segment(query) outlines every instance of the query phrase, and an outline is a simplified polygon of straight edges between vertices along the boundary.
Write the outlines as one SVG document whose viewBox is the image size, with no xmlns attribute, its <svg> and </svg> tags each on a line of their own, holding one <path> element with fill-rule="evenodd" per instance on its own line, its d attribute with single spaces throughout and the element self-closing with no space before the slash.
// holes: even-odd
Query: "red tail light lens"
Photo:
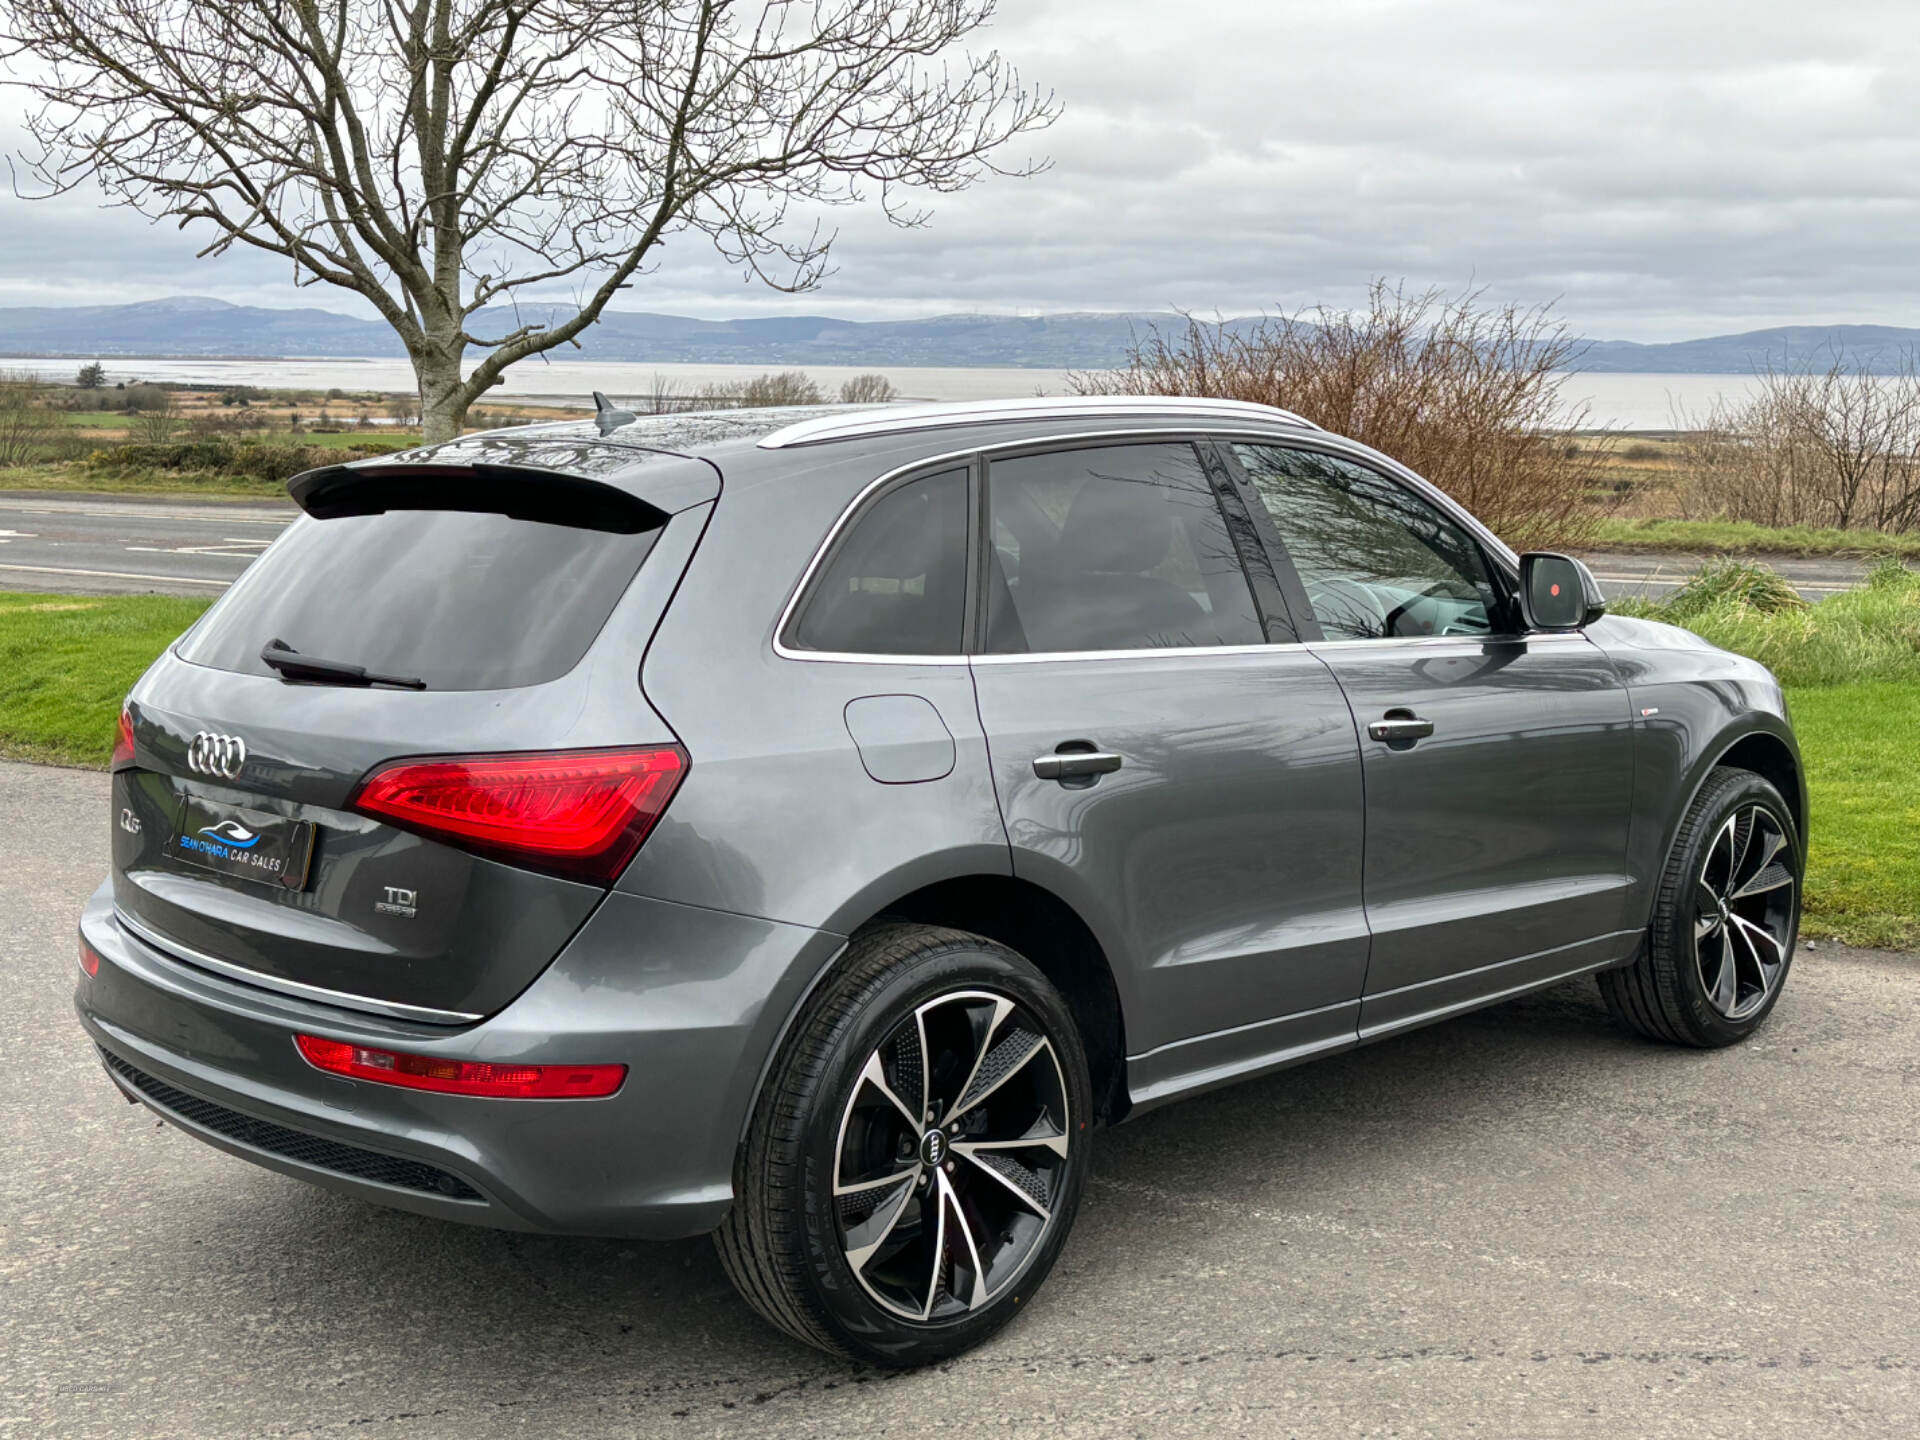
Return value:
<svg viewBox="0 0 1920 1440">
<path fill-rule="evenodd" d="M 326 1072 L 395 1086 L 453 1094 L 511 1099 L 596 1098 L 612 1095 L 620 1089 L 628 1070 L 624 1064 L 574 1065 L 517 1065 L 462 1061 L 374 1049 L 300 1033 L 295 1038 L 300 1053 L 312 1065 Z"/>
<path fill-rule="evenodd" d="M 97 976 L 101 962 L 101 956 L 83 939 L 79 943 L 79 964 L 84 973 L 90 978 Z"/>
<path fill-rule="evenodd" d="M 645 749 L 557 752 L 486 757 L 453 757 L 397 763 L 368 777 L 354 798 L 353 808 L 400 826 L 523 866 L 608 886 L 637 852 L 670 801 L 689 765 L 683 749 L 672 746 Z"/>
<path fill-rule="evenodd" d="M 117 734 L 111 757 L 110 768 L 117 769 L 134 761 L 134 734 L 130 711 L 124 707 L 119 716 Z"/>
</svg>

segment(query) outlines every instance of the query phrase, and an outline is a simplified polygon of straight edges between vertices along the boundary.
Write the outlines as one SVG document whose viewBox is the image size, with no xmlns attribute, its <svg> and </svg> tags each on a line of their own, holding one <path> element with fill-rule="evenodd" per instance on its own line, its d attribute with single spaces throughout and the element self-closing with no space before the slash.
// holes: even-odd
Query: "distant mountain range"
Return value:
<svg viewBox="0 0 1920 1440">
<path fill-rule="evenodd" d="M 829 365 L 1099 368 L 1120 363 L 1132 338 L 1185 323 L 1171 313 L 1064 313 L 1030 317 L 955 314 L 910 321 L 857 322 L 813 315 L 713 321 L 641 312 L 610 312 L 582 338 L 582 350 L 566 350 L 567 359 L 672 363 L 730 363 L 770 366 Z M 400 357 L 403 349 L 386 325 L 312 308 L 286 310 L 233 305 L 210 298 L 188 297 L 115 306 L 0 308 L 0 356 L 35 358 L 139 357 Z M 1865 325 L 1776 327 L 1741 334 L 1659 344 L 1604 340 L 1586 342 L 1578 368 L 1590 372 L 1747 374 L 1762 368 L 1825 364 L 1836 351 L 1865 368 L 1889 372 L 1920 351 L 1920 329 Z M 484 310 L 474 326 L 484 334 L 513 327 L 515 312 Z M 516 319 L 565 318 L 565 309 L 521 306 Z M 1248 318 L 1225 322 L 1236 329 L 1258 323 Z"/>
</svg>

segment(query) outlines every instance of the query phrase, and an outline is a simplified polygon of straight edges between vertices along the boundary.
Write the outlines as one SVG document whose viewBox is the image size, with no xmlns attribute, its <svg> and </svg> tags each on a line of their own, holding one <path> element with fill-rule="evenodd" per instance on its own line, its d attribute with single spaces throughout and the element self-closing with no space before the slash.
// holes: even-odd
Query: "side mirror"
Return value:
<svg viewBox="0 0 1920 1440">
<path fill-rule="evenodd" d="M 1520 558 L 1520 606 L 1529 631 L 1573 631 L 1585 628 L 1606 613 L 1605 600 L 1588 568 L 1577 559 L 1550 552 L 1529 552 Z"/>
</svg>

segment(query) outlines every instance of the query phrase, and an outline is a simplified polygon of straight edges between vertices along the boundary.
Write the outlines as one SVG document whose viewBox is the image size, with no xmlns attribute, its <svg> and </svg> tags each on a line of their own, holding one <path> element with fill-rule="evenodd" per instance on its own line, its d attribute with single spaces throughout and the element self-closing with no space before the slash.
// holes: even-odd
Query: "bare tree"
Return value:
<svg viewBox="0 0 1920 1440">
<path fill-rule="evenodd" d="M 138 404 L 134 402 L 136 391 L 129 391 L 129 409 L 135 412 L 132 421 L 132 428 L 144 443 L 163 444 L 170 440 L 178 422 L 177 402 L 172 392 L 158 387 L 140 387 L 141 398 Z"/>
<path fill-rule="evenodd" d="M 46 448 L 54 439 L 60 427 L 59 417 L 47 407 L 47 387 L 38 375 L 26 372 L 0 371 L 0 467 L 21 466 L 43 458 Z"/>
<path fill-rule="evenodd" d="M 825 275 L 832 232 L 790 213 L 877 198 L 896 224 L 924 223 L 910 192 L 953 193 L 987 173 L 1031 173 L 1031 161 L 1003 168 L 993 157 L 1010 141 L 1052 121 L 1054 100 L 1028 89 L 997 53 L 952 53 L 993 14 L 996 0 L 0 0 L 0 58 L 25 61 L 21 84 L 39 101 L 27 123 L 38 148 L 23 158 L 40 195 L 98 182 L 112 200 L 209 236 L 203 255 L 245 244 L 290 259 L 298 283 L 327 282 L 363 295 L 403 340 L 416 373 L 428 441 L 456 435 L 467 410 L 516 361 L 574 340 L 676 233 L 704 235 L 725 259 L 782 291 L 810 289 Z M 570 305 L 533 307 L 522 295 L 570 289 Z M 483 353 L 463 376 L 466 351 Z"/>
</svg>

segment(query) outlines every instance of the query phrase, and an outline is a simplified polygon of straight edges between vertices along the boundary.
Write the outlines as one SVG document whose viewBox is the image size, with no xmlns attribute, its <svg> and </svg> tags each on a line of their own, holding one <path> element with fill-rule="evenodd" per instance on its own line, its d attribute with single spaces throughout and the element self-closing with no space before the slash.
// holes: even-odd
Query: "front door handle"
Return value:
<svg viewBox="0 0 1920 1440">
<path fill-rule="evenodd" d="M 1116 771 L 1123 766 L 1123 758 L 1120 754 L 1089 749 L 1083 750 L 1063 749 L 1052 754 L 1036 757 L 1031 764 L 1037 778 L 1059 780 L 1082 779 L 1091 780 L 1100 775 Z"/>
<path fill-rule="evenodd" d="M 1382 719 L 1372 722 L 1367 726 L 1370 739 L 1385 743 L 1409 743 L 1432 736 L 1435 730 L 1433 722 L 1417 716 L 1410 709 L 1396 708 L 1387 711 Z"/>
</svg>

